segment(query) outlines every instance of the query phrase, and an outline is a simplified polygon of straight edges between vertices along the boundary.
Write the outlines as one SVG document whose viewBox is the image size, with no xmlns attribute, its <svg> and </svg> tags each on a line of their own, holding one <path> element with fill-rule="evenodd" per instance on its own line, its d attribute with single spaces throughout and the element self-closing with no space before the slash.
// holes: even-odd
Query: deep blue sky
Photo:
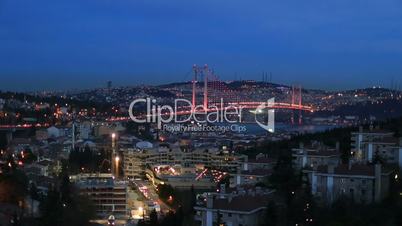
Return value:
<svg viewBox="0 0 402 226">
<path fill-rule="evenodd" d="M 344 89 L 382 84 L 389 87 L 391 79 L 402 81 L 402 0 L 260 0 L 52 0 L 0 0 L 0 89 L 14 90 L 66 89 L 104 86 L 107 80 L 112 80 L 116 85 L 157 84 L 190 79 L 189 73 L 193 64 L 209 64 L 220 78 L 226 80 L 238 78 L 249 79 L 261 79 L 262 71 L 272 72 L 274 82 L 289 83 L 299 82 L 310 88 Z"/>
</svg>

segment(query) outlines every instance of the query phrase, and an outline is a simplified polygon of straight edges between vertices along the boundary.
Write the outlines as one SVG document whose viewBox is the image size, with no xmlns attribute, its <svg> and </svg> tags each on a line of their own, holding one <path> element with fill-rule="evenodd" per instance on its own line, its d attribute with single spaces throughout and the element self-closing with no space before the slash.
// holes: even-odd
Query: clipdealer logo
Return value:
<svg viewBox="0 0 402 226">
<path fill-rule="evenodd" d="M 265 105 L 265 103 L 264 103 L 258 106 L 255 111 L 256 111 L 255 118 L 256 123 L 262 128 L 269 132 L 274 133 L 275 129 L 275 111 L 273 107 L 275 103 L 275 98 L 270 98 Z M 257 113 L 260 112 L 265 112 L 263 111 L 267 108 L 268 109 L 267 112 L 268 116 L 267 125 L 264 124 L 258 121 L 257 117 Z"/>
<path fill-rule="evenodd" d="M 233 124 L 241 122 L 244 109 L 244 107 L 231 105 L 223 107 L 225 102 L 221 99 L 220 108 L 216 105 L 211 106 L 206 110 L 203 105 L 197 105 L 193 106 L 191 102 L 186 99 L 175 99 L 174 106 L 168 105 L 158 105 L 156 99 L 146 98 L 142 98 L 132 101 L 129 107 L 129 115 L 132 120 L 137 123 L 156 123 L 158 128 L 161 129 L 163 123 L 163 129 L 169 131 L 176 131 L 178 128 L 185 131 L 220 131 L 225 132 L 230 130 L 238 132 L 244 132 L 246 128 L 237 125 L 223 126 L 208 126 L 204 124 L 207 123 L 212 124 L 217 123 L 228 123 Z M 261 128 L 273 134 L 275 130 L 275 110 L 272 108 L 275 103 L 275 98 L 271 98 L 267 102 L 260 105 L 255 109 L 255 121 Z M 134 111 L 134 107 L 138 104 L 146 105 L 146 111 L 145 115 L 135 116 Z M 257 114 L 264 114 L 266 110 L 267 114 L 267 125 L 257 120 Z M 191 122 L 191 124 L 187 127 L 179 125 L 169 127 L 165 125 L 171 123 L 179 124 Z"/>
</svg>

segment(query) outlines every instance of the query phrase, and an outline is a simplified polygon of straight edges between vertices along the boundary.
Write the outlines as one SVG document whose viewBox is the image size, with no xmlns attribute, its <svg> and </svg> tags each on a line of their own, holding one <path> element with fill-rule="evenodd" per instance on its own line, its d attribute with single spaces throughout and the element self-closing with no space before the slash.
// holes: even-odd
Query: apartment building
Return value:
<svg viewBox="0 0 402 226">
<path fill-rule="evenodd" d="M 358 203 L 367 203 L 378 202 L 384 199 L 387 195 L 389 191 L 390 185 L 395 175 L 395 169 L 385 167 L 379 164 L 375 165 L 351 164 L 342 164 L 337 166 L 329 165 L 318 166 L 315 170 L 310 169 L 304 170 L 311 185 L 312 194 L 321 200 L 327 203 L 331 203 L 342 197 L 347 197 L 352 199 Z"/>
<path fill-rule="evenodd" d="M 367 162 L 371 163 L 376 159 L 388 164 L 396 164 L 400 167 L 402 167 L 402 138 L 394 137 L 394 133 L 385 131 L 374 130 L 364 131 L 362 129 L 358 132 L 352 133 L 352 142 L 351 144 L 353 148 L 351 152 L 353 157 L 351 161 L 363 163 Z"/>
<path fill-rule="evenodd" d="M 336 148 L 331 148 L 321 145 L 322 144 L 317 145 L 313 145 L 310 147 L 306 147 L 301 143 L 298 148 L 292 148 L 292 161 L 294 169 L 299 170 L 307 167 L 312 168 L 316 167 L 320 165 L 332 165 L 336 166 L 340 163 L 340 159 L 339 144 L 336 145 Z"/>
<path fill-rule="evenodd" d="M 238 168 L 242 168 L 242 163 L 247 161 L 247 156 L 243 155 L 236 155 L 223 152 L 217 148 L 212 147 L 208 148 L 181 149 L 180 145 L 168 145 L 170 146 L 165 146 L 142 148 L 124 148 L 119 150 L 123 154 L 124 172 L 125 176 L 134 178 L 144 176 L 147 166 L 160 165 L 168 165 L 172 166 L 176 165 L 180 165 L 185 168 L 198 167 L 203 167 L 223 169 L 229 171 L 236 172 Z"/>
<path fill-rule="evenodd" d="M 253 185 L 258 183 L 262 183 L 266 182 L 267 178 L 271 175 L 273 171 L 269 169 L 264 169 L 260 168 L 262 169 L 257 169 L 249 170 L 245 171 L 244 169 L 243 171 L 239 170 L 236 174 L 233 174 L 233 176 L 230 180 L 230 185 L 232 186 L 247 185 Z"/>
<path fill-rule="evenodd" d="M 95 206 L 97 214 L 100 216 L 107 216 L 111 215 L 120 216 L 126 216 L 130 213 L 127 207 L 127 200 L 128 196 L 127 191 L 127 182 L 123 181 L 119 181 L 114 179 L 111 174 L 79 174 L 70 178 L 76 184 L 79 189 L 81 194 L 87 195 L 93 202 Z"/>
<path fill-rule="evenodd" d="M 354 161 L 358 161 L 362 162 L 368 160 L 368 157 L 369 153 L 364 153 L 368 151 L 368 143 L 369 143 L 375 140 L 383 140 L 391 138 L 393 138 L 394 134 L 393 132 L 388 131 L 377 128 L 370 127 L 369 129 L 365 129 L 364 130 L 362 126 L 360 128 L 359 126 L 359 131 L 351 133 L 351 152 L 353 156 Z"/>
<path fill-rule="evenodd" d="M 224 186 L 222 186 L 218 193 L 208 193 L 204 202 L 198 202 L 195 208 L 196 213 L 195 220 L 202 226 L 212 226 L 217 224 L 219 217 L 221 222 L 225 222 L 225 226 L 257 226 L 264 225 L 264 216 L 267 205 L 272 198 L 273 191 L 257 187 L 253 189 L 246 189 L 239 187 L 234 191 L 230 193 L 225 191 Z"/>
</svg>

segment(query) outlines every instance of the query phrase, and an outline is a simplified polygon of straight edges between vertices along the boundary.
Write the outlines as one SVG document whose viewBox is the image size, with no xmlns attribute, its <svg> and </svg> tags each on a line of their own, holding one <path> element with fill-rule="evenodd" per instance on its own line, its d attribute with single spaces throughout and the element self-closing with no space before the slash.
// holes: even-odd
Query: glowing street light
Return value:
<svg viewBox="0 0 402 226">
<path fill-rule="evenodd" d="M 120 159 L 119 156 L 116 156 L 115 159 L 115 166 L 116 178 L 118 178 L 119 174 L 119 163 Z"/>
<path fill-rule="evenodd" d="M 117 178 L 118 176 L 118 166 L 120 159 L 116 154 L 116 133 L 112 133 L 111 135 L 112 139 L 112 148 L 111 159 L 112 171 L 114 171 Z"/>
</svg>

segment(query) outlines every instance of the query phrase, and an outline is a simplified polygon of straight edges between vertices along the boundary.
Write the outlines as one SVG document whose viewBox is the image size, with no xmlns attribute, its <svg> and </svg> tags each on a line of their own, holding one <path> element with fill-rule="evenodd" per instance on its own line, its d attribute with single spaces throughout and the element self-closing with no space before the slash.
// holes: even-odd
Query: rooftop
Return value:
<svg viewBox="0 0 402 226">
<path fill-rule="evenodd" d="M 386 135 L 393 134 L 393 132 L 386 130 L 378 128 L 373 128 L 369 129 L 361 129 L 358 131 L 352 132 L 352 134 L 357 134 L 361 133 L 366 134 L 381 134 Z"/>
<path fill-rule="evenodd" d="M 238 195 L 240 196 L 236 196 L 231 199 L 227 198 L 223 199 L 216 198 L 213 202 L 213 209 L 226 210 L 230 211 L 234 211 L 251 212 L 256 210 L 260 208 L 265 208 L 268 204 L 269 200 L 270 200 L 268 195 Z"/>
<path fill-rule="evenodd" d="M 333 174 L 338 175 L 362 176 L 375 176 L 375 165 L 371 165 L 355 164 L 350 166 L 347 164 L 342 164 L 333 168 Z M 318 166 L 317 171 L 318 173 L 331 174 L 330 172 L 330 168 L 327 166 L 320 165 L 322 166 Z M 390 168 L 382 167 L 382 174 L 386 174 L 390 173 L 394 170 Z"/>
<path fill-rule="evenodd" d="M 264 169 L 253 169 L 255 170 L 241 171 L 242 176 L 243 175 L 258 176 L 267 176 L 271 174 L 272 172 L 272 170 Z"/>
<path fill-rule="evenodd" d="M 272 158 L 264 157 L 259 157 L 261 158 L 253 159 L 249 159 L 249 161 L 247 162 L 252 163 L 276 163 L 276 160 Z"/>
<path fill-rule="evenodd" d="M 340 156 L 340 153 L 334 149 L 303 149 L 295 148 L 297 149 L 293 149 L 293 154 L 291 155 L 304 155 L 304 151 L 306 151 L 306 154 L 309 156 L 329 157 L 334 156 Z"/>
</svg>

